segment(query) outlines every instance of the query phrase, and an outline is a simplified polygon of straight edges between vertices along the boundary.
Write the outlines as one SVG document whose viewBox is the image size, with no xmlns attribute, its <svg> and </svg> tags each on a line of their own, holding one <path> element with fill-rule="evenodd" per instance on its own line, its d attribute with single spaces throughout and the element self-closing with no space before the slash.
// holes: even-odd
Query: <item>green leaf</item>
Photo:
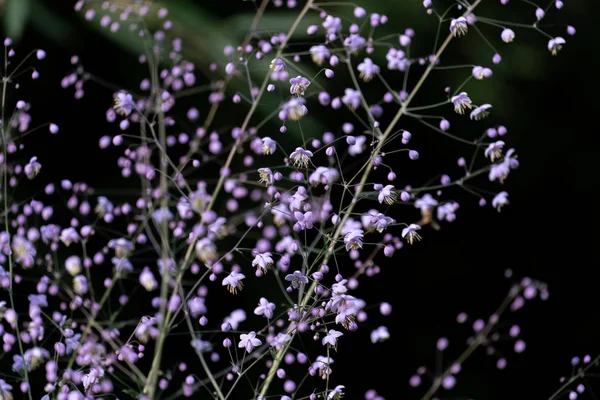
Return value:
<svg viewBox="0 0 600 400">
<path fill-rule="evenodd" d="M 30 0 L 8 0 L 6 6 L 4 17 L 4 21 L 6 28 L 6 32 L 7 36 L 13 39 L 19 39 L 22 35 L 22 34 L 30 16 L 31 8 Z"/>
</svg>

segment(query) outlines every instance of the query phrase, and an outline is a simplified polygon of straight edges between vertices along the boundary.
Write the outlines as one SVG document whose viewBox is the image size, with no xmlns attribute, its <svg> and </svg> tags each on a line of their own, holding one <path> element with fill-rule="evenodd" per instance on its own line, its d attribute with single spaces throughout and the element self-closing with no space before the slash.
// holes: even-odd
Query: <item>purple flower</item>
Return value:
<svg viewBox="0 0 600 400">
<path fill-rule="evenodd" d="M 300 97 L 304 96 L 306 88 L 310 85 L 310 81 L 306 78 L 301 76 L 297 76 L 297 77 L 290 79 L 290 94 L 294 94 L 298 97 Z"/>
<path fill-rule="evenodd" d="M 480 106 L 475 108 L 470 114 L 470 119 L 473 120 L 480 120 L 488 116 L 489 115 L 489 111 L 488 111 L 492 106 L 489 104 L 484 104 Z"/>
<path fill-rule="evenodd" d="M 289 282 L 290 282 L 292 288 L 297 289 L 299 288 L 300 284 L 304 284 L 308 283 L 308 278 L 303 274 L 299 271 L 296 270 L 291 274 L 286 275 L 285 280 Z"/>
<path fill-rule="evenodd" d="M 331 37 L 335 38 L 336 34 L 342 29 L 342 22 L 340 18 L 329 15 L 327 15 L 323 23 L 322 24 L 323 28 L 327 31 L 328 37 L 333 38 Z"/>
<path fill-rule="evenodd" d="M 260 168 L 259 170 L 258 168 L 259 178 L 259 183 L 264 183 L 266 187 L 267 186 L 273 185 L 274 181 L 274 176 L 272 171 L 268 168 Z"/>
<path fill-rule="evenodd" d="M 259 305 L 255 308 L 254 313 L 255 314 L 261 316 L 261 315 L 270 320 L 273 316 L 273 312 L 277 306 L 273 303 L 269 302 L 266 298 L 262 297 L 261 297 L 259 301 Z"/>
<path fill-rule="evenodd" d="M 7 400 L 12 400 L 13 396 L 11 392 L 12 388 L 12 386 L 2 379 L 0 379 L 0 396 L 1 396 Z"/>
<path fill-rule="evenodd" d="M 247 334 L 241 334 L 240 337 L 240 341 L 238 345 L 239 348 L 245 348 L 245 349 L 248 353 L 252 352 L 254 348 L 261 345 L 262 341 L 257 338 L 256 337 L 256 332 L 252 331 Z"/>
<path fill-rule="evenodd" d="M 21 264 L 25 268 L 29 268 L 33 266 L 35 257 L 37 252 L 35 246 L 28 240 L 21 236 L 13 236 L 12 245 L 12 249 L 15 255 L 15 261 Z"/>
<path fill-rule="evenodd" d="M 361 219 L 363 227 L 368 230 L 375 230 L 381 233 L 391 224 L 395 223 L 395 220 L 380 213 L 376 210 L 370 210 L 369 212 L 364 214 Z"/>
<path fill-rule="evenodd" d="M 474 66 L 472 70 L 472 74 L 475 79 L 482 80 L 482 79 L 491 77 L 493 75 L 493 71 L 491 69 L 480 66 Z"/>
<path fill-rule="evenodd" d="M 266 137 L 262 138 L 262 153 L 265 155 L 273 154 L 276 151 L 277 143 L 269 137 Z"/>
<path fill-rule="evenodd" d="M 286 65 L 284 61 L 283 60 L 278 58 L 279 59 L 273 59 L 270 64 L 270 69 L 275 72 L 279 72 L 284 70 L 286 69 Z"/>
<path fill-rule="evenodd" d="M 202 297 L 195 297 L 189 300 L 188 300 L 187 304 L 190 314 L 195 318 L 199 316 L 207 313 L 207 308 L 205 304 L 205 299 Z"/>
<path fill-rule="evenodd" d="M 173 213 L 166 207 L 162 207 L 152 212 L 152 217 L 157 224 L 161 224 L 163 220 L 170 221 L 174 218 Z"/>
<path fill-rule="evenodd" d="M 320 183 L 324 185 L 330 185 L 337 181 L 339 177 L 339 174 L 336 168 L 321 167 L 317 167 L 315 171 L 309 176 L 309 183 L 316 186 Z"/>
<path fill-rule="evenodd" d="M 367 137 L 363 135 L 362 135 L 355 137 L 355 143 L 349 146 L 348 149 L 348 154 L 351 156 L 355 156 L 363 153 L 367 139 Z"/>
<path fill-rule="evenodd" d="M 343 333 L 339 331 L 333 329 L 329 329 L 326 335 L 326 336 L 323 337 L 322 341 L 322 345 L 327 345 L 332 347 L 337 350 L 337 339 L 342 336 L 343 336 Z"/>
<path fill-rule="evenodd" d="M 509 194 L 505 191 L 501 191 L 503 192 L 500 192 L 496 195 L 495 196 L 492 201 L 492 206 L 498 210 L 499 211 L 501 211 L 501 208 L 506 205 L 509 204 L 508 195 Z"/>
<path fill-rule="evenodd" d="M 351 35 L 347 37 L 344 41 L 344 46 L 352 53 L 357 53 L 360 49 L 366 45 L 366 39 L 357 34 L 351 34 Z"/>
<path fill-rule="evenodd" d="M 68 227 L 70 228 L 63 229 L 61 232 L 60 236 L 60 240 L 68 247 L 71 243 L 79 241 L 80 237 L 77 231 L 72 227 Z"/>
<path fill-rule="evenodd" d="M 290 120 L 294 121 L 298 120 L 306 114 L 308 110 L 304 104 L 304 98 L 292 98 L 289 102 L 284 103 L 278 115 L 280 120 L 284 121 L 286 120 Z"/>
<path fill-rule="evenodd" d="M 452 19 L 449 27 L 450 31 L 455 37 L 458 36 L 462 36 L 466 34 L 468 30 L 468 25 L 467 20 L 466 18 L 461 16 L 462 17 L 460 17 L 456 19 Z"/>
<path fill-rule="evenodd" d="M 294 164 L 298 168 L 307 168 L 313 153 L 298 146 L 295 151 L 291 153 L 290 158 Z"/>
<path fill-rule="evenodd" d="M 385 326 L 381 326 L 371 332 L 370 338 L 372 343 L 374 344 L 389 339 L 390 335 L 387 328 Z"/>
<path fill-rule="evenodd" d="M 452 97 L 451 100 L 454 106 L 454 111 L 459 114 L 464 114 L 465 109 L 471 109 L 472 107 L 472 103 L 466 92 L 462 92 L 457 95 Z"/>
<path fill-rule="evenodd" d="M 252 266 L 260 268 L 265 273 L 270 269 L 274 262 L 272 257 L 272 253 L 268 252 L 266 252 L 261 254 L 261 253 L 257 254 L 252 262 Z"/>
<path fill-rule="evenodd" d="M 410 225 L 402 230 L 402 237 L 406 239 L 409 244 L 413 244 L 415 240 L 421 240 L 421 236 L 416 232 L 422 228 L 419 225 L 415 224 L 410 224 Z"/>
<path fill-rule="evenodd" d="M 131 94 L 124 92 L 120 92 L 115 95 L 114 100 L 114 108 L 119 115 L 128 116 L 134 109 L 136 107 Z"/>
<path fill-rule="evenodd" d="M 289 208 L 291 212 L 299 211 L 301 210 L 303 202 L 308 198 L 307 192 L 305 187 L 301 186 L 299 186 L 295 194 L 290 197 L 289 204 Z"/>
<path fill-rule="evenodd" d="M 316 46 L 312 46 L 309 50 L 311 54 L 313 62 L 314 62 L 321 67 L 325 60 L 329 58 L 331 54 L 327 47 L 323 45 L 318 45 Z"/>
<path fill-rule="evenodd" d="M 449 202 L 444 204 L 443 204 L 437 208 L 437 219 L 441 221 L 445 220 L 449 222 L 454 221 L 456 217 L 455 212 L 459 208 L 459 204 L 455 202 Z"/>
<path fill-rule="evenodd" d="M 203 238 L 198 240 L 195 247 L 196 256 L 203 262 L 208 264 L 213 263 L 218 257 L 216 245 L 208 238 Z"/>
<path fill-rule="evenodd" d="M 134 245 L 130 240 L 123 238 L 113 239 L 109 241 L 107 246 L 115 251 L 116 257 L 121 258 L 126 258 L 132 253 L 134 249 Z"/>
<path fill-rule="evenodd" d="M 224 278 L 222 282 L 222 286 L 227 286 L 228 290 L 233 294 L 237 294 L 237 291 L 243 289 L 243 284 L 242 280 L 246 277 L 242 274 L 234 271 L 232 271 L 228 276 Z"/>
<path fill-rule="evenodd" d="M 503 147 L 506 143 L 503 141 L 496 141 L 496 142 L 489 144 L 485 151 L 484 152 L 485 157 L 490 158 L 490 161 L 493 162 L 497 159 L 501 157 L 502 153 Z"/>
<path fill-rule="evenodd" d="M 401 50 L 393 48 L 390 48 L 386 55 L 386 59 L 388 62 L 387 68 L 390 70 L 394 70 L 405 71 L 410 62 L 406 57 L 405 52 Z"/>
<path fill-rule="evenodd" d="M 101 216 L 108 214 L 113 212 L 114 208 L 113 204 L 104 196 L 99 196 L 97 199 L 97 204 L 94 211 Z"/>
<path fill-rule="evenodd" d="M 360 73 L 359 77 L 366 82 L 371 81 L 374 76 L 380 72 L 380 67 L 373 63 L 373 61 L 369 58 L 365 58 L 363 62 L 357 66 L 357 69 Z"/>
<path fill-rule="evenodd" d="M 344 238 L 345 247 L 347 251 L 354 250 L 361 248 L 363 244 L 362 240 L 363 240 L 364 231 L 360 229 L 354 229 L 347 233 Z"/>
<path fill-rule="evenodd" d="M 154 290 L 158 287 L 158 283 L 155 278 L 149 267 L 145 267 L 141 273 L 140 272 L 139 280 L 140 284 L 148 291 L 150 291 Z"/>
<path fill-rule="evenodd" d="M 37 156 L 36 158 L 35 156 L 30 159 L 29 163 L 25 165 L 24 170 L 25 173 L 28 179 L 32 179 L 36 176 L 37 176 L 41 169 L 42 165 L 37 161 Z"/>
<path fill-rule="evenodd" d="M 514 153 L 514 149 L 509 149 L 507 152 L 503 161 L 499 163 L 492 165 L 489 172 L 489 181 L 499 180 L 502 184 L 511 170 L 517 168 L 519 165 L 518 161 L 512 157 Z"/>
<path fill-rule="evenodd" d="M 334 360 L 330 357 L 321 356 L 317 356 L 316 361 L 311 364 L 311 369 L 318 372 L 320 376 L 324 379 L 329 375 L 330 375 L 332 371 L 330 365 L 334 363 Z"/>
<path fill-rule="evenodd" d="M 380 204 L 386 203 L 384 204 L 390 205 L 394 204 L 395 201 L 397 197 L 397 193 L 393 185 L 387 185 L 384 187 L 379 188 L 378 200 Z"/>
<path fill-rule="evenodd" d="M 359 107 L 360 103 L 360 92 L 356 90 L 349 88 L 347 88 L 343 97 L 342 98 L 342 102 L 352 109 L 352 110 L 356 110 Z"/>
<path fill-rule="evenodd" d="M 501 38 L 505 43 L 509 43 L 513 41 L 515 37 L 515 33 L 512 29 L 506 28 L 501 32 Z"/>
<path fill-rule="evenodd" d="M 435 199 L 434 199 L 432 195 L 428 193 L 426 193 L 420 198 L 415 201 L 415 208 L 417 208 L 421 210 L 421 211 L 426 210 L 430 210 L 437 206 L 439 202 Z"/>
<path fill-rule="evenodd" d="M 565 43 L 566 43 L 565 39 L 561 37 L 556 37 L 554 38 L 549 40 L 548 44 L 547 46 L 552 55 L 557 55 L 558 51 L 560 51 Z"/>
</svg>

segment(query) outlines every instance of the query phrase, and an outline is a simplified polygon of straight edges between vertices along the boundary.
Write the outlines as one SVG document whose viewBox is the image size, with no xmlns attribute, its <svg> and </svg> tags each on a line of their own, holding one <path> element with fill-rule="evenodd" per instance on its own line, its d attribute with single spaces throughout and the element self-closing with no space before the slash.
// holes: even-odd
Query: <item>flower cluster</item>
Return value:
<svg viewBox="0 0 600 400">
<path fill-rule="evenodd" d="M 210 64 L 211 82 L 201 87 L 202 76 L 187 57 L 168 10 L 147 2 L 93 1 L 78 0 L 74 8 L 90 23 L 114 33 L 129 34 L 145 46 L 138 59 L 150 73 L 130 87 L 106 91 L 104 117 L 117 134 L 100 137 L 98 147 L 118 152 L 117 169 L 134 194 L 116 194 L 65 178 L 59 183 L 44 182 L 44 192 L 27 201 L 12 202 L 12 190 L 23 176 L 36 182 L 45 181 L 43 163 L 52 163 L 52 153 L 32 154 L 18 141 L 30 131 L 32 104 L 20 100 L 2 123 L 3 225 L 0 234 L 0 289 L 8 300 L 0 302 L 0 328 L 4 351 L 12 360 L 10 380 L 0 378 L 0 399 L 14 399 L 16 390 L 45 399 L 88 399 L 123 392 L 140 399 L 206 396 L 207 387 L 213 398 L 279 398 L 340 399 L 347 392 L 358 399 L 357 390 L 338 370 L 339 358 L 357 330 L 367 330 L 372 346 L 393 338 L 393 327 L 367 324 L 368 319 L 383 320 L 392 313 L 391 299 L 380 299 L 374 308 L 360 297 L 358 290 L 383 271 L 382 261 L 434 234 L 436 230 L 455 221 L 472 203 L 500 209 L 508 204 L 508 193 L 499 187 L 519 165 L 516 150 L 508 146 L 507 128 L 495 121 L 486 97 L 468 94 L 478 81 L 494 77 L 490 66 L 469 65 L 462 86 L 445 88 L 445 96 L 428 104 L 415 104 L 423 84 L 435 71 L 446 67 L 444 53 L 479 26 L 492 27 L 505 44 L 517 39 L 510 25 L 479 15 L 479 2 L 457 2 L 441 15 L 431 0 L 423 1 L 427 14 L 438 16 L 445 35 L 431 54 L 416 54 L 411 45 L 417 34 L 410 28 L 391 36 L 379 34 L 379 27 L 389 23 L 388 16 L 353 6 L 348 14 L 324 3 L 287 1 L 298 17 L 282 32 L 254 29 L 242 42 L 225 46 L 222 57 Z M 411 138 L 432 133 L 464 144 L 469 158 L 451 156 L 434 182 L 420 180 L 409 173 L 419 168 L 420 153 Z M 74 88 L 76 100 L 85 101 L 84 86 L 99 82 L 76 55 L 70 60 L 75 69 L 61 80 L 62 88 Z M 545 285 L 527 278 L 509 292 L 513 310 L 532 298 L 548 296 Z M 487 321 L 475 320 L 470 344 L 494 349 L 497 315 Z M 452 365 L 433 382 L 430 397 L 441 387 L 452 389 L 461 366 Z M 206 111 L 192 107 L 181 98 L 208 88 Z M 263 0 L 252 26 L 261 26 L 263 13 L 276 12 L 283 0 Z M 311 17 L 305 34 L 314 41 L 303 51 L 294 36 Z M 509 329 L 516 353 L 526 349 L 517 325 Z M 181 346 L 177 366 L 167 365 L 171 343 Z M 556 55 L 567 42 L 552 35 L 547 50 Z M 12 90 L 18 71 L 6 70 L 3 90 Z M 217 126 L 215 116 L 226 107 L 234 107 L 227 114 L 227 126 Z M 411 386 L 419 386 L 427 369 L 420 369 L 410 380 Z M 363 395 L 366 400 L 384 399 L 372 388 Z M 450 120 L 458 121 L 469 133 L 455 133 Z M 422 123 L 423 130 L 408 132 L 409 121 Z M 4 43 L 8 58 L 16 54 L 9 38 Z M 27 304 L 15 302 L 15 293 L 26 294 Z M 39 49 L 29 55 L 43 61 L 46 53 Z M 493 48 L 493 64 L 501 63 L 501 55 Z M 50 134 L 59 134 L 58 125 L 47 124 Z M 449 341 L 440 339 L 437 350 L 444 351 Z M 418 82 L 407 79 L 409 71 L 420 75 Z M 433 108 L 447 116 L 428 115 Z M 498 368 L 506 366 L 506 359 L 499 358 Z M 327 122 L 314 117 L 326 113 Z M 545 15 L 536 11 L 536 22 Z"/>
</svg>

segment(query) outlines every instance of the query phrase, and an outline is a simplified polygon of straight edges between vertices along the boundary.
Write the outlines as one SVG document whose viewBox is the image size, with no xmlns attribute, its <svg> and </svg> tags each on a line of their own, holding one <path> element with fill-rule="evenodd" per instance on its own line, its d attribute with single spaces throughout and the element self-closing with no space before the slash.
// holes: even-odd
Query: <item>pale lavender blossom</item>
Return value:
<svg viewBox="0 0 600 400">
<path fill-rule="evenodd" d="M 238 345 L 239 348 L 244 348 L 248 353 L 252 352 L 255 347 L 259 346 L 263 343 L 260 339 L 256 338 L 256 332 L 252 331 L 247 334 L 241 334 L 240 337 L 240 341 Z"/>
<path fill-rule="evenodd" d="M 421 240 L 421 236 L 416 232 L 422 228 L 419 225 L 415 224 L 410 224 L 410 225 L 402 230 L 402 237 L 406 239 L 409 244 L 413 244 L 415 240 Z"/>
<path fill-rule="evenodd" d="M 322 66 L 326 59 L 328 59 L 331 55 L 330 51 L 329 50 L 326 46 L 322 45 L 315 45 L 317 46 L 313 46 L 308 50 L 311 54 L 312 59 L 314 63 L 320 66 Z"/>
<path fill-rule="evenodd" d="M 277 143 L 269 137 L 265 137 L 263 138 L 262 139 L 262 153 L 265 155 L 273 154 L 276 150 L 277 146 Z"/>
<path fill-rule="evenodd" d="M 375 343 L 384 341 L 388 339 L 389 339 L 390 335 L 388 330 L 385 326 L 381 326 L 371 332 L 370 336 L 371 342 L 375 344 Z"/>
<path fill-rule="evenodd" d="M 501 157 L 503 148 L 506 142 L 502 141 L 497 141 L 493 143 L 490 143 L 484 152 L 485 157 L 489 158 L 491 162 L 493 162 L 497 159 Z"/>
<path fill-rule="evenodd" d="M 505 191 L 501 191 L 503 192 L 499 192 L 497 195 L 496 194 L 492 200 L 492 206 L 498 210 L 499 211 L 501 211 L 501 208 L 506 205 L 509 204 L 508 195 L 509 194 Z"/>
<path fill-rule="evenodd" d="M 254 310 L 254 314 L 261 316 L 263 316 L 268 319 L 272 319 L 273 317 L 273 313 L 276 307 L 277 306 L 273 303 L 269 302 L 266 298 L 262 297 L 261 297 L 259 301 L 259 305 Z"/>
<path fill-rule="evenodd" d="M 263 252 L 265 253 L 261 253 L 257 254 L 252 262 L 252 266 L 260 269 L 265 273 L 271 268 L 274 263 L 272 256 L 272 253 L 268 252 Z"/>
<path fill-rule="evenodd" d="M 306 114 L 308 110 L 304 104 L 304 98 L 294 98 L 283 104 L 278 114 L 279 119 L 284 121 L 287 120 L 297 121 Z"/>
<path fill-rule="evenodd" d="M 345 247 L 347 251 L 354 250 L 361 248 L 363 244 L 362 240 L 363 240 L 364 231 L 360 229 L 354 229 L 345 235 L 344 239 Z"/>
<path fill-rule="evenodd" d="M 548 50 L 550 51 L 552 55 L 557 55 L 558 53 L 566 42 L 564 38 L 560 37 L 556 37 L 551 39 L 550 39 L 547 45 Z"/>
<path fill-rule="evenodd" d="M 453 36 L 462 36 L 466 34 L 468 30 L 468 25 L 467 20 L 466 18 L 461 16 L 461 17 L 454 19 L 451 20 L 449 29 Z"/>
<path fill-rule="evenodd" d="M 24 171 L 28 179 L 32 179 L 39 174 L 40 171 L 42 166 L 37 160 L 37 157 L 33 156 L 30 160 L 24 167 Z"/>
<path fill-rule="evenodd" d="M 229 275 L 224 278 L 222 282 L 222 286 L 227 286 L 228 290 L 233 294 L 237 294 L 237 291 L 243 289 L 243 284 L 242 280 L 246 277 L 242 274 L 234 271 L 232 271 Z"/>
<path fill-rule="evenodd" d="M 114 100 L 114 108 L 119 115 L 128 116 L 135 108 L 135 103 L 131 94 L 124 92 L 120 92 L 115 95 Z"/>
<path fill-rule="evenodd" d="M 336 168 L 326 167 L 317 167 L 315 171 L 309 176 L 309 183 L 315 186 L 319 184 L 327 185 L 331 185 L 339 179 L 339 173 Z"/>
<path fill-rule="evenodd" d="M 344 96 L 342 98 L 342 102 L 353 110 L 355 110 L 359 107 L 360 103 L 360 92 L 356 90 L 350 88 L 346 88 Z"/>
<path fill-rule="evenodd" d="M 359 50 L 366 46 L 367 41 L 366 40 L 366 39 L 361 36 L 357 34 L 350 34 L 344 41 L 344 46 L 352 53 L 358 53 Z"/>
<path fill-rule="evenodd" d="M 295 270 L 292 274 L 289 274 L 285 276 L 285 280 L 289 282 L 292 288 L 297 289 L 299 288 L 301 284 L 305 284 L 308 283 L 308 278 L 303 274 L 299 271 Z"/>
<path fill-rule="evenodd" d="M 375 75 L 379 74 L 380 70 L 380 67 L 373 63 L 373 61 L 369 58 L 365 58 L 362 63 L 357 66 L 357 69 L 360 73 L 359 77 L 366 82 L 372 80 Z"/>
<path fill-rule="evenodd" d="M 396 201 L 397 193 L 393 185 L 387 185 L 383 187 L 382 185 L 376 185 L 375 190 L 379 190 L 378 196 L 378 200 L 380 204 L 384 203 L 388 205 L 392 205 Z"/>
<path fill-rule="evenodd" d="M 489 104 L 484 104 L 480 106 L 475 108 L 470 114 L 470 119 L 473 120 L 480 120 L 488 116 L 489 115 L 489 111 L 488 111 L 492 106 Z"/>
<path fill-rule="evenodd" d="M 307 168 L 311 158 L 312 158 L 313 154 L 311 151 L 304 149 L 300 147 L 297 147 L 294 152 L 291 153 L 290 158 L 294 164 L 298 168 Z"/>
<path fill-rule="evenodd" d="M 283 60 L 278 58 L 279 59 L 273 59 L 270 64 L 270 69 L 275 72 L 279 72 L 284 70 L 286 69 L 286 65 L 284 61 Z"/>
<path fill-rule="evenodd" d="M 333 329 L 329 329 L 327 332 L 326 336 L 323 337 L 322 341 L 322 345 L 327 345 L 332 347 L 337 350 L 337 339 L 342 336 L 343 336 L 343 333 L 339 331 Z"/>
<path fill-rule="evenodd" d="M 452 97 L 451 100 L 454 106 L 454 111 L 457 113 L 462 115 L 466 109 L 470 109 L 472 108 L 472 104 L 471 100 L 466 92 L 462 92 L 457 95 Z"/>
<path fill-rule="evenodd" d="M 290 94 L 294 94 L 298 97 L 300 97 L 304 96 L 306 88 L 310 85 L 310 81 L 306 78 L 301 76 L 297 76 L 297 77 L 290 79 Z"/>
</svg>

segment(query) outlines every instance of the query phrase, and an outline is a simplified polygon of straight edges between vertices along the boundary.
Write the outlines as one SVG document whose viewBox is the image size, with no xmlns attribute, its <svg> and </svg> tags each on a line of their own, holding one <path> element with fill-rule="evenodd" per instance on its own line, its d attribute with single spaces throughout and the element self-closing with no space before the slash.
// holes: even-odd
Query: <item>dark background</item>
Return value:
<svg viewBox="0 0 600 400">
<path fill-rule="evenodd" d="M 547 39 L 530 31 L 515 29 L 518 41 L 504 48 L 502 65 L 491 66 L 491 52 L 477 40 L 452 47 L 446 57 L 493 67 L 495 78 L 466 88 L 494 105 L 493 120 L 508 127 L 507 146 L 516 148 L 521 165 L 503 186 L 510 194 L 511 204 L 498 213 L 490 207 L 478 208 L 477 199 L 459 191 L 451 192 L 461 204 L 457 220 L 437 233 L 424 228 L 425 241 L 396 253 L 393 259 L 378 260 L 385 274 L 360 290 L 365 300 L 380 301 L 383 297 L 394 306 L 390 328 L 392 340 L 377 346 L 354 346 L 348 334 L 340 346 L 352 346 L 352 354 L 338 355 L 341 377 L 360 394 L 374 386 L 388 399 L 419 398 L 419 390 L 407 390 L 407 380 L 419 365 L 434 367 L 436 338 L 443 336 L 450 338 L 450 354 L 457 355 L 464 349 L 469 327 L 456 325 L 455 318 L 461 310 L 476 318 L 486 318 L 497 308 L 514 280 L 504 279 L 504 269 L 512 268 L 516 280 L 527 276 L 547 282 L 551 296 L 547 302 L 535 301 L 520 312 L 507 315 L 504 324 L 520 323 L 527 349 L 523 354 L 514 354 L 510 341 L 500 347 L 509 362 L 506 371 L 496 371 L 494 358 L 484 356 L 482 349 L 467 361 L 458 377 L 459 386 L 446 397 L 483 399 L 532 398 L 546 399 L 559 387 L 558 378 L 571 373 L 570 357 L 598 353 L 600 328 L 596 244 L 598 240 L 597 169 L 599 37 L 596 24 L 600 10 L 596 1 L 566 0 L 563 11 L 548 13 L 553 22 L 575 25 L 578 34 L 569 38 L 561 26 L 552 31 L 565 37 L 568 43 L 556 58 L 546 50 Z M 118 128 L 105 122 L 104 113 L 110 105 L 112 91 L 88 82 L 84 101 L 74 101 L 72 89 L 60 89 L 60 80 L 71 68 L 69 58 L 76 53 L 92 73 L 120 87 L 136 89 L 142 69 L 136 63 L 137 56 L 111 34 L 90 25 L 72 11 L 70 0 L 33 1 L 17 51 L 24 54 L 30 49 L 45 48 L 49 57 L 37 65 L 42 77 L 33 84 L 24 84 L 18 99 L 32 101 L 35 122 L 53 121 L 61 127 L 61 134 L 54 136 L 42 132 L 25 139 L 31 153 L 45 156 L 43 175 L 46 181 L 63 179 L 83 180 L 98 188 L 126 187 L 126 182 L 120 183 L 115 150 L 100 151 L 96 144 L 101 135 L 114 134 Z M 221 38 L 238 44 L 252 15 L 252 2 L 228 1 L 178 0 L 164 4 L 190 13 L 171 13 L 191 57 L 203 67 L 216 56 L 222 54 Z M 368 1 L 367 11 L 387 14 L 391 22 L 381 32 L 399 32 L 410 26 L 417 30 L 416 47 L 429 48 L 436 23 L 423 12 L 420 1 Z M 423 130 L 423 137 L 415 139 L 422 154 L 418 176 L 424 181 L 441 172 L 458 173 L 454 163 L 461 150 L 448 140 L 411 123 L 406 127 L 414 133 Z M 499 8 L 498 1 L 483 1 L 496 4 L 483 14 L 513 21 L 532 21 L 533 10 L 511 0 L 511 8 Z M 442 73 L 434 75 L 417 104 L 439 102 L 442 88 L 462 80 Z M 290 12 L 272 10 L 268 15 L 272 29 L 288 30 L 285 23 L 294 19 Z M 412 210 L 401 209 L 394 217 L 400 220 L 417 219 Z M 202 95 L 196 104 L 205 117 L 206 98 Z M 319 125 L 320 109 L 312 107 L 311 114 Z M 373 93 L 380 88 L 373 84 L 366 96 Z M 274 132 L 278 128 L 273 124 L 264 128 Z M 349 399 L 360 398 L 351 392 Z"/>
</svg>

